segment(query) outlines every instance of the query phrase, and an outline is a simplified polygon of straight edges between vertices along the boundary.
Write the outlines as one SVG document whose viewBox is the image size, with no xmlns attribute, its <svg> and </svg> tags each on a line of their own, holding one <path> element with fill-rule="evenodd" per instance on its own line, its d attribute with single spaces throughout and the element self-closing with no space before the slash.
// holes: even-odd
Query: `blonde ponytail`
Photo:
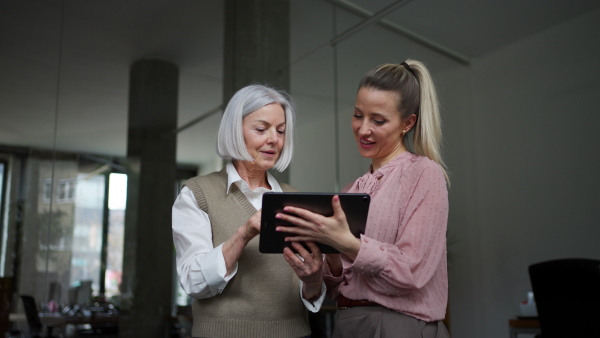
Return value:
<svg viewBox="0 0 600 338">
<path fill-rule="evenodd" d="M 442 167 L 447 183 L 450 184 L 449 177 L 444 163 L 442 157 L 441 150 L 442 134 L 440 109 L 437 95 L 433 80 L 428 70 L 422 62 L 408 59 L 406 62 L 417 76 L 420 88 L 419 111 L 418 117 L 412 142 L 414 145 L 414 150 L 416 154 L 426 156 L 437 163 Z"/>
</svg>

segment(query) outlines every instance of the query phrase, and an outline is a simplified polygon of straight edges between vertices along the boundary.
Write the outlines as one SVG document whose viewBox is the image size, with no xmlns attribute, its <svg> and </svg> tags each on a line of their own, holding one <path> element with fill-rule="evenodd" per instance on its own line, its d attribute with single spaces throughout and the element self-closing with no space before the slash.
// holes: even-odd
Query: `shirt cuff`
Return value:
<svg viewBox="0 0 600 338">
<path fill-rule="evenodd" d="M 337 283 L 342 281 L 344 277 L 344 270 L 342 270 L 342 273 L 338 276 L 334 276 L 329 266 L 325 260 L 324 265 L 323 274 L 323 278 L 329 281 Z"/>
<path fill-rule="evenodd" d="M 325 298 L 326 292 L 326 286 L 324 282 L 322 282 L 321 291 L 320 297 L 316 299 L 311 302 L 303 298 L 302 294 L 303 284 L 303 283 L 300 279 L 300 297 L 302 301 L 305 306 L 310 312 L 317 313 L 320 309 L 322 305 Z"/>
<path fill-rule="evenodd" d="M 236 261 L 233 271 L 227 276 L 225 276 L 227 272 L 226 266 L 222 250 L 222 244 L 207 253 L 203 259 L 203 264 L 200 265 L 208 287 L 211 291 L 211 294 L 216 295 L 222 293 L 228 282 L 236 275 L 238 268 L 238 264 Z"/>
<path fill-rule="evenodd" d="M 371 238 L 361 235 L 361 245 L 357 256 L 353 261 L 342 255 L 342 263 L 343 269 L 351 269 L 359 273 L 369 276 L 374 276 L 379 274 L 383 270 L 382 262 L 387 262 L 387 252 L 384 244 Z"/>
</svg>

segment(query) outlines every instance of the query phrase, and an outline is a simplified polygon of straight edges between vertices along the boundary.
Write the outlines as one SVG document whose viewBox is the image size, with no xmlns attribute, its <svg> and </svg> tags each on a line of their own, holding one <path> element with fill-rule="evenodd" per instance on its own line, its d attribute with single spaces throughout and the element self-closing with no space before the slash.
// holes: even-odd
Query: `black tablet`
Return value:
<svg viewBox="0 0 600 338">
<path fill-rule="evenodd" d="M 303 208 L 326 216 L 333 216 L 332 197 L 337 194 L 340 198 L 341 206 L 345 213 L 351 231 L 357 238 L 364 233 L 366 224 L 370 201 L 370 196 L 367 194 L 345 193 L 280 193 L 268 192 L 263 195 L 262 202 L 261 229 L 259 240 L 259 251 L 262 253 L 282 253 L 284 248 L 292 244 L 285 241 L 285 237 L 292 235 L 288 233 L 277 232 L 275 229 L 277 225 L 294 226 L 288 222 L 275 218 L 276 214 L 283 212 L 284 206 L 291 206 Z M 338 253 L 337 250 L 330 246 L 318 243 L 322 253 Z"/>
</svg>

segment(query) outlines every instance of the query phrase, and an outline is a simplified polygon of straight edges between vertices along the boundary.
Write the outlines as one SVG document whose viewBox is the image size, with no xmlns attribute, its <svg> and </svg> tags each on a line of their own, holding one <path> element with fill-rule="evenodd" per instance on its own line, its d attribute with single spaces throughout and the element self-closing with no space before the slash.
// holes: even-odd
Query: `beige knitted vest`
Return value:
<svg viewBox="0 0 600 338">
<path fill-rule="evenodd" d="M 193 328 L 192 332 L 194 337 L 254 337 L 258 338 L 271 337 L 276 338 L 305 336 L 310 334 L 306 310 L 300 299 L 299 281 L 292 269 L 280 254 L 261 254 L 258 249 L 258 236 L 248 243 L 240 258 L 236 275 L 230 280 L 222 293 L 211 298 L 193 300 Z M 184 183 L 194 194 L 200 208 L 208 214 L 211 222 L 213 235 L 213 247 L 218 246 L 229 238 L 257 211 L 234 183 L 230 188 L 229 194 L 226 194 L 227 174 L 224 169 L 205 176 L 195 177 Z M 290 185 L 280 184 L 283 191 L 295 191 Z"/>
</svg>

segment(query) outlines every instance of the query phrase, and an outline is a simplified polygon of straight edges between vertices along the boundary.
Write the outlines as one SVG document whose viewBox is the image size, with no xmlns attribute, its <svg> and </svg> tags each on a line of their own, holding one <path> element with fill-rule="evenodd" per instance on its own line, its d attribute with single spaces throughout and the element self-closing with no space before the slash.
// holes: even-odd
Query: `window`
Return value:
<svg viewBox="0 0 600 338">
<path fill-rule="evenodd" d="M 111 167 L 97 160 L 91 160 L 80 157 L 64 158 L 52 161 L 33 157 L 28 157 L 30 173 L 34 182 L 38 182 L 39 186 L 30 188 L 33 197 L 37 195 L 39 203 L 33 203 L 38 208 L 29 208 L 23 218 L 23 234 L 26 238 L 22 261 L 32 261 L 37 263 L 21 265 L 20 276 L 23 280 L 29 279 L 38 281 L 27 292 L 38 298 L 42 306 L 48 302 L 54 301 L 61 305 L 78 303 L 83 305 L 84 298 L 90 300 L 88 295 L 111 297 L 119 295 L 122 270 L 126 189 L 126 174 L 111 173 Z"/>
<path fill-rule="evenodd" d="M 0 229 L 4 228 L 3 224 L 4 214 L 5 196 L 5 188 L 6 182 L 5 184 L 7 173 L 6 174 L 7 169 L 7 165 L 5 161 L 0 161 Z M 1 239 L 3 237 L 1 236 L 0 236 Z"/>
<path fill-rule="evenodd" d="M 75 195 L 77 183 L 77 179 L 58 179 L 57 198 L 57 203 L 73 203 L 75 199 Z"/>
<path fill-rule="evenodd" d="M 42 190 L 43 188 L 42 196 L 43 194 L 43 200 L 45 203 L 49 203 L 51 202 L 52 190 L 52 179 L 48 178 L 43 181 L 43 185 Z"/>
<path fill-rule="evenodd" d="M 73 258 L 71 262 L 71 286 L 77 286 L 81 280 L 91 280 L 94 294 L 98 294 L 101 290 L 100 278 L 104 277 L 104 295 L 108 297 L 118 295 L 121 281 L 124 238 L 124 227 L 127 185 L 127 178 L 125 174 L 112 173 L 107 176 L 103 175 L 90 176 L 85 174 L 80 174 L 76 184 L 68 180 L 59 183 L 65 187 L 65 200 L 68 199 L 68 187 L 77 187 L 75 195 L 75 225 L 73 233 Z M 108 220 L 103 219 L 105 198 L 108 198 Z M 107 243 L 103 243 L 103 226 L 108 226 Z M 106 270 L 101 272 L 102 260 L 106 261 Z M 102 257 L 102 245 L 106 246 L 106 257 Z M 108 184 L 108 195 L 105 194 L 106 190 L 105 184 Z M 60 193 L 56 198 L 61 198 Z"/>
<path fill-rule="evenodd" d="M 7 178 L 7 163 L 3 161 L 0 161 L 0 276 L 4 270 L 4 266 L 6 257 L 7 235 L 8 227 L 5 221 L 4 213 L 6 201 L 7 200 L 5 190 Z"/>
<path fill-rule="evenodd" d="M 59 179 L 57 185 L 57 192 L 56 197 L 57 203 L 75 203 L 74 214 L 73 236 L 71 250 L 72 254 L 69 286 L 78 286 L 81 281 L 91 280 L 93 292 L 98 294 L 101 263 L 103 213 L 105 193 L 105 175 L 90 176 L 84 173 L 80 173 L 75 184 L 72 179 Z M 70 193 L 69 190 L 76 188 L 76 192 Z"/>
<path fill-rule="evenodd" d="M 124 239 L 124 228 L 127 190 L 127 177 L 125 174 L 111 173 L 109 177 L 109 194 L 108 198 L 109 214 L 109 228 L 107 248 L 107 262 L 105 276 L 105 296 L 110 297 L 119 294 L 119 286 L 121 282 Z"/>
</svg>

